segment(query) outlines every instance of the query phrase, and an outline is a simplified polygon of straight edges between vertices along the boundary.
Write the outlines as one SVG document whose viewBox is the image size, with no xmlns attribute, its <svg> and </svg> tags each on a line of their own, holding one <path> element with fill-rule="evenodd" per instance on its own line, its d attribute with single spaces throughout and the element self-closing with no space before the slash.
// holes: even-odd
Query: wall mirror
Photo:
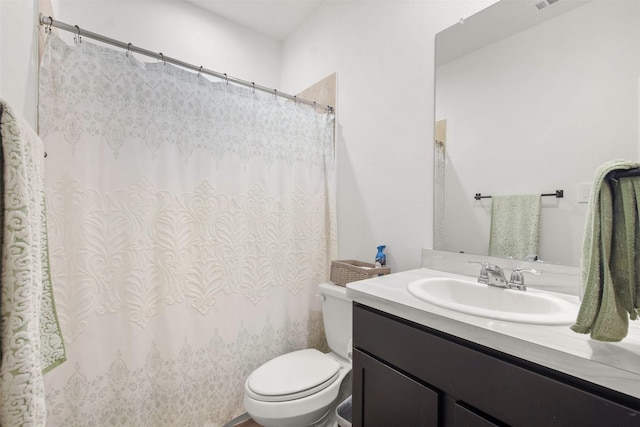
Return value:
<svg viewBox="0 0 640 427">
<path fill-rule="evenodd" d="M 491 222 L 491 198 L 475 200 L 474 195 L 552 194 L 557 190 L 564 190 L 564 198 L 542 197 L 538 256 L 540 261 L 579 266 L 588 197 L 595 170 L 604 162 L 613 159 L 639 160 L 640 30 L 640 2 L 621 0 L 542 0 L 538 2 L 518 0 L 502 0 L 436 35 L 435 109 L 436 113 L 434 249 L 487 255 Z"/>
</svg>

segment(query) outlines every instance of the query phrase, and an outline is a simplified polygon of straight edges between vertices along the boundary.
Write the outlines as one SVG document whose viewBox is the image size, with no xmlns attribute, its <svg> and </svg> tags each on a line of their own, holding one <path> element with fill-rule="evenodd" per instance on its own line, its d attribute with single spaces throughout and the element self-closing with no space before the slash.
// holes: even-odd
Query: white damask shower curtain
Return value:
<svg viewBox="0 0 640 427">
<path fill-rule="evenodd" d="M 199 75 L 162 63 L 144 63 L 122 52 L 83 41 L 71 46 L 51 34 L 42 61 L 40 81 L 40 129 L 48 156 L 45 163 L 51 264 L 58 313 L 67 351 L 67 362 L 45 377 L 48 423 L 52 426 L 217 426 L 242 413 L 243 381 L 256 366 L 275 356 L 298 348 L 323 346 L 320 303 L 316 301 L 317 284 L 327 279 L 336 244 L 333 157 L 333 115 L 315 113 L 312 108 L 222 82 L 212 82 Z"/>
</svg>

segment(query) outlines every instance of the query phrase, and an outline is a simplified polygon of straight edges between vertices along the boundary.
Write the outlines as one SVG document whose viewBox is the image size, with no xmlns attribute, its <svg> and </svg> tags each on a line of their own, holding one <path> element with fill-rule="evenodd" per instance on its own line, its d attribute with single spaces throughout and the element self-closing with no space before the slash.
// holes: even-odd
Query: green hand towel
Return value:
<svg viewBox="0 0 640 427">
<path fill-rule="evenodd" d="M 636 264 L 640 258 L 636 256 L 640 235 L 638 225 L 638 213 L 639 205 L 638 194 L 640 190 L 640 177 L 631 177 L 612 182 L 614 198 L 614 207 L 613 240 L 611 262 L 612 279 L 616 290 L 616 295 L 622 307 L 634 321 L 637 317 L 637 295 L 638 281 Z"/>
<path fill-rule="evenodd" d="M 42 374 L 65 361 L 65 349 L 56 313 L 49 264 L 44 186 L 44 154 L 42 142 L 24 119 L 18 115 L 0 98 L 0 161 L 2 180 L 3 201 L 0 205 L 0 221 L 3 225 L 0 252 L 1 256 L 0 271 L 0 344 L 1 349 L 0 378 L 0 425 L 44 425 L 46 419 L 45 392 Z"/>
<path fill-rule="evenodd" d="M 570 329 L 579 333 L 590 333 L 591 339 L 614 342 L 622 340 L 627 334 L 629 317 L 636 319 L 638 276 L 637 260 L 635 255 L 639 237 L 638 222 L 638 203 L 640 192 L 640 180 L 633 178 L 624 178 L 612 187 L 606 181 L 606 175 L 615 170 L 624 170 L 640 167 L 639 163 L 616 160 L 601 165 L 596 171 L 590 198 L 585 227 L 581 271 L 581 278 L 583 293 L 581 306 L 576 322 Z"/>
<path fill-rule="evenodd" d="M 492 196 L 492 203 L 491 230 L 489 249 L 489 256 L 510 257 L 520 259 L 536 257 L 538 253 L 541 194 L 526 195 Z"/>
</svg>

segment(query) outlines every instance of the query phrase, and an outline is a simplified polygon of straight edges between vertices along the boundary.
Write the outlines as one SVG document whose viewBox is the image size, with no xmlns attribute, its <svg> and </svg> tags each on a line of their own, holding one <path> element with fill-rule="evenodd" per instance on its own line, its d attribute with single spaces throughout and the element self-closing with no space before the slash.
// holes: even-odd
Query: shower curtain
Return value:
<svg viewBox="0 0 640 427">
<path fill-rule="evenodd" d="M 330 263 L 336 252 L 333 116 L 286 100 L 201 76 L 164 63 L 144 63 L 126 53 L 86 42 L 70 45 L 50 34 L 42 61 L 40 79 L 40 128 L 48 156 L 45 162 L 51 263 L 58 312 L 69 360 L 44 378 L 49 426 L 218 426 L 244 412 L 242 404 L 244 381 L 252 370 L 274 356 L 305 347 L 324 348 L 320 303 L 315 296 L 318 283 L 328 279 Z"/>
</svg>

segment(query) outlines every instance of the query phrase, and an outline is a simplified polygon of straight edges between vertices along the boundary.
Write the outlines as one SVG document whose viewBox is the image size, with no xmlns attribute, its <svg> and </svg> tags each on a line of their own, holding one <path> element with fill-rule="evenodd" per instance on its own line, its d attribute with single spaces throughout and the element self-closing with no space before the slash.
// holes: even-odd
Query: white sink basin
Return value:
<svg viewBox="0 0 640 427">
<path fill-rule="evenodd" d="M 525 291 L 505 289 L 478 283 L 472 280 L 449 278 L 429 278 L 413 281 L 408 286 L 409 293 L 421 300 L 448 309 L 477 316 L 505 321 L 543 325 L 568 325 L 575 322 L 578 310 L 578 304 L 562 298 L 552 293 L 530 289 Z"/>
</svg>

